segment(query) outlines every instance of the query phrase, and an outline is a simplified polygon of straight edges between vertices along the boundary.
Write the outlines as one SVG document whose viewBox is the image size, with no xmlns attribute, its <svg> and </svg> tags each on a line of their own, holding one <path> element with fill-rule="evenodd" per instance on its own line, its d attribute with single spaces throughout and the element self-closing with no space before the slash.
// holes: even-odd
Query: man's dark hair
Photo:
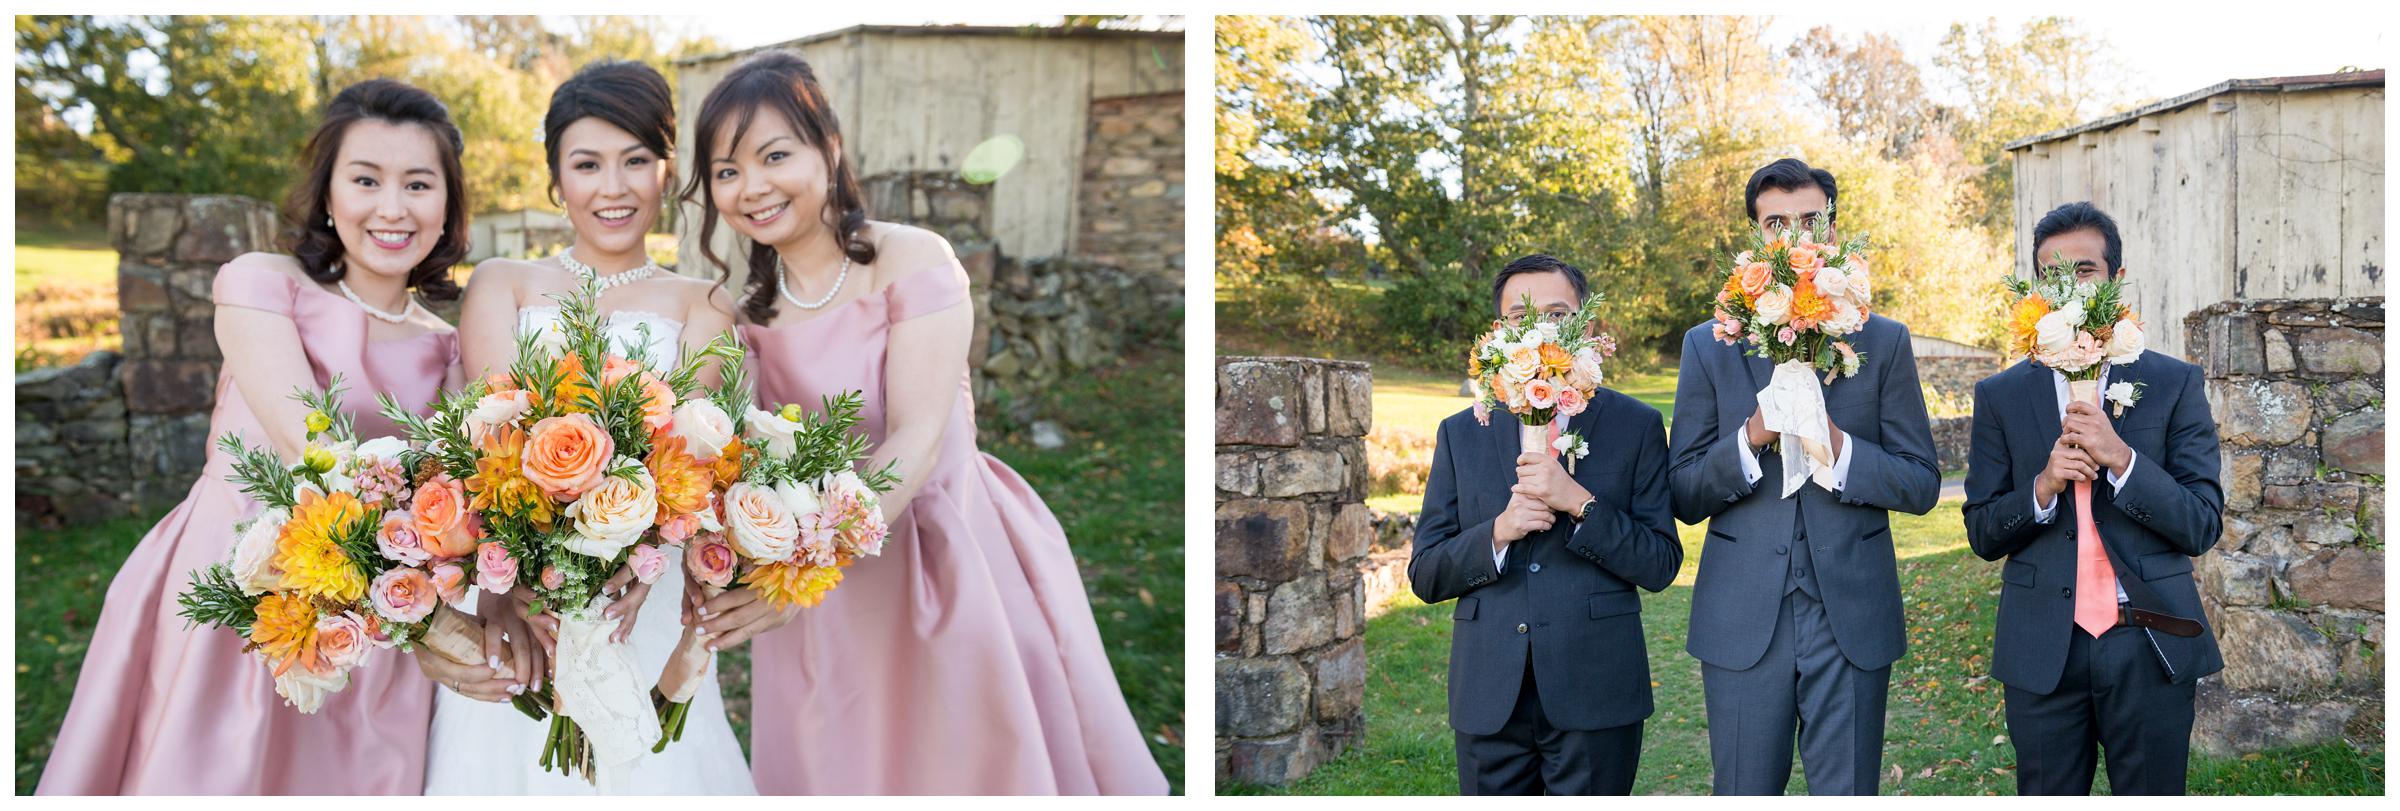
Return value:
<svg viewBox="0 0 2400 811">
<path fill-rule="evenodd" d="M 1492 282 L 1492 299 L 1495 312 L 1504 312 L 1503 290 L 1512 276 L 1529 273 L 1554 272 L 1565 275 L 1575 292 L 1575 299 L 1578 307 L 1588 295 L 1589 286 L 1585 271 L 1554 257 L 1544 254 L 1531 254 L 1512 261 L 1495 276 Z"/>
<path fill-rule="evenodd" d="M 2035 225 L 2032 232 L 2033 267 L 2038 274 L 2044 266 L 2044 260 L 2038 253 L 2040 245 L 2049 238 L 2082 229 L 2093 229 L 2101 234 L 2105 242 L 2104 253 L 2105 269 L 2112 278 L 2122 269 L 2122 244 L 2116 224 L 2110 216 L 2087 201 L 2064 204 L 2046 213 Z"/>
<path fill-rule="evenodd" d="M 1826 214 L 1828 225 L 1838 220 L 1834 204 L 1838 197 L 1835 177 L 1828 171 L 1811 167 L 1800 159 L 1784 158 L 1775 161 L 1759 169 L 1750 177 L 1745 190 L 1745 206 L 1748 217 L 1753 222 L 1759 220 L 1755 202 L 1763 190 L 1794 191 L 1813 184 L 1826 195 L 1828 207 Z"/>
</svg>

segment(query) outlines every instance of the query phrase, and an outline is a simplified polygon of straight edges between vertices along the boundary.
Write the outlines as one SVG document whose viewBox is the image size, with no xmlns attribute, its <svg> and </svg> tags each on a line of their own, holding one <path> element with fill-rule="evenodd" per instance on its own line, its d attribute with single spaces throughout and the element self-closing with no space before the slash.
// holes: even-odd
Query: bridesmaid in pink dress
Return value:
<svg viewBox="0 0 2400 811">
<path fill-rule="evenodd" d="M 226 480 L 232 461 L 216 445 L 227 434 L 297 458 L 306 408 L 288 397 L 296 386 L 323 387 L 340 374 L 359 438 L 401 434 L 380 414 L 374 395 L 386 393 L 412 409 L 427 411 L 440 386 L 457 383 L 458 340 L 450 326 L 417 304 L 410 288 L 432 299 L 458 295 L 447 271 L 466 252 L 460 133 L 441 104 L 423 91 L 385 79 L 347 87 L 329 105 L 303 160 L 307 179 L 284 206 L 292 255 L 248 253 L 223 266 L 213 283 L 216 334 L 225 358 L 216 393 L 205 469 L 187 497 L 144 538 L 118 571 L 109 589 L 71 705 L 39 786 L 39 794 L 417 794 L 421 785 L 433 684 L 399 651 L 380 651 L 313 717 L 282 705 L 269 672 L 229 630 L 187 627 L 176 603 L 192 572 L 227 558 L 236 523 L 258 513 L 258 505 Z"/>
<path fill-rule="evenodd" d="M 753 653 L 752 770 L 761 794 L 1160 794 L 1167 788 L 1115 681 L 1064 531 L 1027 482 L 978 448 L 965 362 L 973 320 L 965 274 L 943 238 L 921 229 L 866 220 L 858 184 L 840 153 L 837 123 L 808 67 L 794 55 L 770 52 L 739 66 L 708 95 L 699 116 L 697 175 L 686 196 L 708 191 L 701 242 L 708 246 L 719 217 L 752 242 L 742 330 L 762 403 L 817 405 L 820 397 L 854 389 L 866 393 L 862 426 L 877 444 L 869 468 L 896 461 L 904 483 L 883 502 L 892 530 L 882 556 L 857 563 L 829 599 L 815 608 L 776 612 L 738 588 L 700 606 L 688 621 L 722 633 L 720 648 L 757 637 Z"/>
</svg>

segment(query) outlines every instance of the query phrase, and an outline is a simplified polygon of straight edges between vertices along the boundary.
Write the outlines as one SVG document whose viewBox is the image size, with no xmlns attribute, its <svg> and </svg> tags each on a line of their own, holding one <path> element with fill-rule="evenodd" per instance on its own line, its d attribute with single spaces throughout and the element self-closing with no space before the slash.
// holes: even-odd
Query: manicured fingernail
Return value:
<svg viewBox="0 0 2400 811">
<path fill-rule="evenodd" d="M 695 633 L 701 635 L 705 635 L 709 633 L 707 628 L 704 625 L 695 627 Z"/>
<path fill-rule="evenodd" d="M 500 666 L 500 659 L 496 655 L 490 657 L 487 662 L 487 666 L 494 669 L 498 669 Z"/>
<path fill-rule="evenodd" d="M 707 648 L 709 652 L 713 654 L 718 652 L 718 646 L 714 644 L 710 644 Z"/>
</svg>

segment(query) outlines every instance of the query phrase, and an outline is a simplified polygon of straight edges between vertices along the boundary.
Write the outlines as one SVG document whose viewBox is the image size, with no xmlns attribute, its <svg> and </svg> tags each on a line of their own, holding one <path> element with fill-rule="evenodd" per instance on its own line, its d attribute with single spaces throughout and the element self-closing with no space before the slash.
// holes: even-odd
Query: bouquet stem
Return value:
<svg viewBox="0 0 2400 811">
<path fill-rule="evenodd" d="M 680 739 L 691 700 L 710 673 L 716 655 L 708 646 L 719 634 L 715 633 L 700 634 L 696 630 L 697 626 L 687 625 L 654 690 L 653 701 L 658 704 L 662 736 L 652 752 L 662 752 L 669 743 Z M 700 588 L 703 601 L 717 597 L 727 591 L 726 587 L 702 584 Z"/>
</svg>

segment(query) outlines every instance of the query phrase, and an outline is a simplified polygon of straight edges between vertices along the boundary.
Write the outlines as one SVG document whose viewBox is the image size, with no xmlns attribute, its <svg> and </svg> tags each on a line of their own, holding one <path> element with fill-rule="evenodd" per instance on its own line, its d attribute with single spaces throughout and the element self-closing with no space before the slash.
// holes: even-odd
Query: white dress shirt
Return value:
<svg viewBox="0 0 2400 811">
<path fill-rule="evenodd" d="M 2120 475 L 2112 469 L 2103 469 L 2113 492 L 2121 491 L 2123 483 L 2129 479 L 2138 461 L 2138 454 L 2129 450 L 2125 473 Z M 2062 423 L 2071 397 L 2070 385 L 2063 373 L 2053 370 L 2057 403 Z M 2052 524 L 2056 516 L 2058 500 L 2055 494 L 2047 505 L 2035 501 L 2034 521 L 2039 524 Z M 2120 603 L 2128 602 L 2128 597 L 2120 581 L 2117 585 L 2117 598 Z M 2099 380 L 2099 389 L 2107 389 L 2108 370 L 2104 369 Z"/>
</svg>

